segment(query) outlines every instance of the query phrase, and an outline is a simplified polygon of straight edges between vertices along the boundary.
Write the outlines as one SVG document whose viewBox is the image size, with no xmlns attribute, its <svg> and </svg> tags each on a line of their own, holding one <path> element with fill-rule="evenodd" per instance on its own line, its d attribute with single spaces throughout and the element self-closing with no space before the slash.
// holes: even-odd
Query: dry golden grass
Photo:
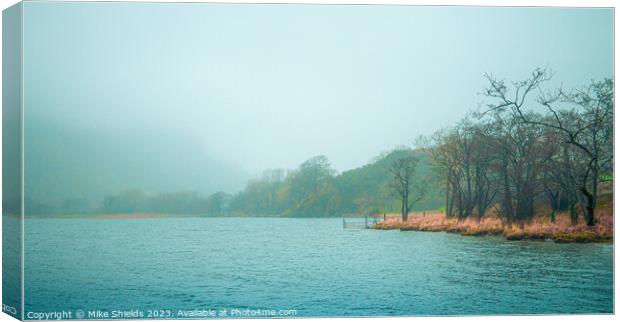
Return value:
<svg viewBox="0 0 620 322">
<path fill-rule="evenodd" d="M 551 239 L 557 242 L 595 242 L 610 241 L 613 237 L 613 213 L 611 205 L 596 210 L 597 224 L 593 227 L 588 227 L 582 219 L 575 225 L 572 224 L 568 213 L 557 213 L 555 222 L 551 222 L 549 216 L 537 216 L 529 222 L 518 224 L 505 224 L 493 213 L 489 213 L 480 220 L 469 218 L 460 221 L 455 218 L 446 218 L 444 214 L 437 212 L 415 213 L 410 214 L 408 221 L 404 222 L 400 220 L 396 214 L 390 214 L 386 221 L 377 224 L 372 228 L 379 229 L 393 229 L 423 231 L 442 231 L 461 234 L 467 236 L 501 235 L 510 240 L 542 240 Z"/>
</svg>

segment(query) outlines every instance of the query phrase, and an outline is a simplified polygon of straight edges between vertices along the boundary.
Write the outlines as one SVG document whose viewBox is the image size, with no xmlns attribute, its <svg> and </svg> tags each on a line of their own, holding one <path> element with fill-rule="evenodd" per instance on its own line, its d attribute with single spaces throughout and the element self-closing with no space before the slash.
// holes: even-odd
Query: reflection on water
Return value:
<svg viewBox="0 0 620 322">
<path fill-rule="evenodd" d="M 222 218 L 162 218 L 154 219 L 30 219 L 25 224 L 25 257 L 26 311 L 76 310 L 159 309 L 183 310 L 228 308 L 295 309 L 302 316 L 406 315 L 613 312 L 613 248 L 611 244 L 557 244 L 550 242 L 511 242 L 495 237 L 469 237 L 440 233 L 361 230 L 343 230 L 339 219 Z"/>
</svg>

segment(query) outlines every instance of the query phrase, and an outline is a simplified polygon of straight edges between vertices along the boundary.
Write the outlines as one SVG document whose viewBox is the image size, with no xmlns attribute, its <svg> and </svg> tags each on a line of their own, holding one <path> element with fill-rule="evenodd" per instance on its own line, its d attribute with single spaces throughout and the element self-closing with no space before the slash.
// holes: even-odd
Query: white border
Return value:
<svg viewBox="0 0 620 322">
<path fill-rule="evenodd" d="M 578 0 L 440 0 L 436 1 L 428 0 L 307 0 L 290 0 L 286 1 L 260 0 L 233 1 L 229 0 L 209 1 L 147 0 L 135 0 L 134 2 L 155 2 L 196 3 L 200 2 L 211 3 L 232 3 L 277 4 L 281 3 L 296 4 L 322 4 L 365 5 L 377 4 L 382 5 L 420 5 L 443 6 L 495 6 L 518 7 L 601 7 L 614 8 L 614 79 L 618 71 L 615 62 L 617 55 L 615 48 L 615 41 L 618 34 L 618 28 L 615 22 L 615 10 L 617 2 L 609 0 L 592 0 L 588 1 Z M 304 321 L 333 321 L 343 319 L 354 322 L 373 320 L 378 321 L 395 320 L 418 321 L 451 321 L 455 320 L 464 321 L 520 321 L 524 318 L 533 321 L 580 321 L 586 319 L 590 321 L 612 321 L 615 317 L 611 315 L 538 315 L 534 316 L 477 316 L 455 317 L 400 317 L 334 318 L 304 318 Z M 22 194 L 21 199 L 22 259 L 22 273 L 21 277 L 22 287 L 22 319 L 24 316 L 24 216 L 25 209 L 24 170 L 25 153 L 24 144 L 24 84 L 23 61 L 23 39 L 24 6 L 22 4 L 21 9 L 21 79 L 21 144 L 21 184 Z M 617 250 L 614 246 L 614 312 L 617 312 L 619 283 L 615 276 L 619 269 L 615 264 L 615 254 Z M 18 1 L 0 0 L 1 6 L 3 10 L 16 3 Z M 614 205 L 616 201 L 616 192 L 620 185 L 616 179 L 614 183 Z M 85 0 L 81 2 L 130 2 L 128 1 L 108 1 Z M 614 150 L 618 150 L 619 143 L 614 141 Z M 254 319 L 258 321 L 273 321 L 273 319 Z M 8 315 L 4 314 L 0 320 L 4 320 Z M 614 222 L 617 219 L 614 207 Z M 162 321 L 160 320 L 139 320 L 143 321 Z M 230 320 L 226 321 L 247 321 L 247 320 Z M 74 1 L 55 1 L 59 2 L 76 2 Z M 0 238 L 0 248 L 2 242 Z"/>
<path fill-rule="evenodd" d="M 611 0 L 592 0 L 588 1 L 578 0 L 439 0 L 435 1 L 429 0 L 208 0 L 204 1 L 192 0 L 87 0 L 24 0 L 24 2 L 130 2 L 144 2 L 173 3 L 217 3 L 246 4 L 250 3 L 257 4 L 324 4 L 337 5 L 341 4 L 348 5 L 415 5 L 438 6 L 485 6 L 508 7 L 596 7 L 616 8 L 616 2 Z M 10 3 L 16 3 L 16 1 L 6 0 L 1 0 Z M 5 9 L 8 5 L 2 7 Z"/>
</svg>

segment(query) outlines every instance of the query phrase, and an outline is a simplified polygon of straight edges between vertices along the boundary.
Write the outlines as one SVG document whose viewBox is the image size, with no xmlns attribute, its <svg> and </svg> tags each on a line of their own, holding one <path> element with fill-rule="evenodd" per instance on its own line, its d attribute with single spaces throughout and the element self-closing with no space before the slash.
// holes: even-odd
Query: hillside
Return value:
<svg viewBox="0 0 620 322">
<path fill-rule="evenodd" d="M 342 208 L 345 213 L 369 213 L 397 211 L 400 206 L 394 196 L 394 192 L 388 187 L 392 179 L 389 169 L 396 160 L 404 157 L 409 152 L 405 150 L 395 150 L 362 167 L 346 171 L 335 177 L 335 185 L 342 198 Z M 415 206 L 413 210 L 426 210 L 437 209 L 443 206 L 442 191 L 439 182 L 431 171 L 431 161 L 428 155 L 421 151 L 414 151 L 415 156 L 419 159 L 416 170 L 415 180 L 428 180 L 429 184 L 426 197 Z"/>
<path fill-rule="evenodd" d="M 399 149 L 379 157 L 365 166 L 336 174 L 325 156 L 316 156 L 304 162 L 296 169 L 286 172 L 275 170 L 266 171 L 263 178 L 250 181 L 243 191 L 233 196 L 228 207 L 228 214 L 234 215 L 255 216 L 320 217 L 328 216 L 357 215 L 396 211 L 400 206 L 396 193 L 390 185 L 393 179 L 390 169 L 396 160 L 403 159 L 412 154 L 419 160 L 415 168 L 414 182 L 426 189 L 425 198 L 415 205 L 413 210 L 425 210 L 438 209 L 444 204 L 438 179 L 433 178 L 429 157 L 420 151 L 413 151 L 406 149 Z M 412 199 L 419 196 L 418 189 L 412 189 Z"/>
</svg>

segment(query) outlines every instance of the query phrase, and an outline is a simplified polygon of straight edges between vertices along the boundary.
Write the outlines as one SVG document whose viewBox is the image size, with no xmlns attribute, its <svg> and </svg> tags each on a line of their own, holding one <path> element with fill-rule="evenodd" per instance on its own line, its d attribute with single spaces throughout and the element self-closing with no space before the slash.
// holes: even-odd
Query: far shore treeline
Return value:
<svg viewBox="0 0 620 322">
<path fill-rule="evenodd" d="M 249 181 L 243 191 L 237 193 L 219 192 L 208 195 L 195 191 L 183 191 L 172 193 L 149 193 L 137 188 L 111 194 L 95 204 L 80 198 L 67 198 L 54 206 L 26 198 L 26 213 L 30 215 L 134 213 L 187 214 L 210 216 L 269 216 L 318 217 L 399 212 L 405 221 L 409 212 L 417 210 L 440 210 L 448 217 L 480 219 L 491 210 L 507 222 L 521 222 L 531 220 L 543 207 L 553 221 L 557 212 L 569 212 L 575 224 L 580 216 L 589 225 L 594 225 L 597 197 L 602 194 L 601 185 L 613 179 L 613 103 L 614 85 L 611 79 L 593 80 L 575 89 L 546 88 L 554 73 L 547 69 L 535 69 L 526 80 L 508 82 L 485 73 L 488 85 L 483 91 L 484 103 L 454 126 L 415 140 L 416 148 L 403 147 L 384 153 L 362 167 L 338 173 L 331 167 L 328 158 L 321 155 L 310 158 L 293 170 L 277 169 L 264 170 L 262 177 Z"/>
<path fill-rule="evenodd" d="M 390 168 L 395 161 L 415 155 L 420 161 L 418 177 L 431 176 L 430 159 L 425 153 L 405 148 L 399 148 L 375 158 L 372 162 L 362 167 L 337 174 L 325 156 L 316 156 L 302 163 L 298 168 L 293 170 L 275 169 L 265 170 L 260 178 L 249 181 L 243 191 L 235 194 L 220 192 L 209 195 L 202 194 L 196 191 L 185 191 L 170 193 L 149 194 L 140 189 L 131 189 L 107 196 L 101 201 L 100 205 L 92 206 L 84 199 L 67 199 L 57 208 L 39 203 L 29 203 L 29 214 L 45 215 L 66 214 L 152 213 L 171 214 L 189 214 L 209 216 L 270 216 L 319 217 L 349 215 L 363 215 L 375 213 L 400 211 L 399 200 L 390 188 L 391 181 Z M 441 187 L 437 181 L 431 196 L 419 204 L 420 209 L 437 209 L 442 206 Z"/>
</svg>

